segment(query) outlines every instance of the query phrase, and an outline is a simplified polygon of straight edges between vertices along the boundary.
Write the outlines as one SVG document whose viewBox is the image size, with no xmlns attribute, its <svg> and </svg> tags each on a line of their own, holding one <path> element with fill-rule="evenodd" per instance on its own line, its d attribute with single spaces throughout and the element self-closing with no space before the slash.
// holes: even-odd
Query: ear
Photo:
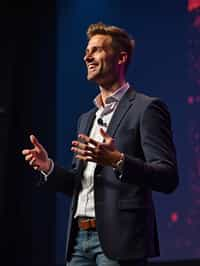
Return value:
<svg viewBox="0 0 200 266">
<path fill-rule="evenodd" d="M 119 54 L 118 63 L 119 65 L 124 64 L 127 62 L 128 57 L 127 52 L 123 51 L 122 50 Z"/>
</svg>

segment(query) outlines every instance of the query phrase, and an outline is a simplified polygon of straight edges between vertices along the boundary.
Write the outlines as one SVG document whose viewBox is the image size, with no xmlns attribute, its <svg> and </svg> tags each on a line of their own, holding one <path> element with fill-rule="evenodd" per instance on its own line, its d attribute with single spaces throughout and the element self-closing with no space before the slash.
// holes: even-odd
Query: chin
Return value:
<svg viewBox="0 0 200 266">
<path fill-rule="evenodd" d="M 92 76 L 88 75 L 87 76 L 87 80 L 90 81 L 94 80 L 94 78 Z"/>
<path fill-rule="evenodd" d="M 95 81 L 97 77 L 97 75 L 92 75 L 88 74 L 87 76 L 87 80 L 91 81 Z"/>
</svg>

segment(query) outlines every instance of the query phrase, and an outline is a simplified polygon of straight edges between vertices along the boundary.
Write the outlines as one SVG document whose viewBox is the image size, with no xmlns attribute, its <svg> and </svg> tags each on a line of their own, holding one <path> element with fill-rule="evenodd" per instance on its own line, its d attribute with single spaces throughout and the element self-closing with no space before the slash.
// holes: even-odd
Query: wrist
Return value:
<svg viewBox="0 0 200 266">
<path fill-rule="evenodd" d="M 116 169 L 121 169 L 124 161 L 124 153 L 120 153 L 118 158 L 112 165 L 113 168 Z"/>
<path fill-rule="evenodd" d="M 43 169 L 44 172 L 48 174 L 50 171 L 52 167 L 52 160 L 48 158 L 47 163 L 45 167 L 45 169 Z"/>
<path fill-rule="evenodd" d="M 44 181 L 47 182 L 48 178 L 49 175 L 53 172 L 54 168 L 54 161 L 52 159 L 48 159 L 48 167 L 46 167 L 48 168 L 44 167 L 49 170 L 42 170 L 40 171 L 44 177 Z"/>
</svg>

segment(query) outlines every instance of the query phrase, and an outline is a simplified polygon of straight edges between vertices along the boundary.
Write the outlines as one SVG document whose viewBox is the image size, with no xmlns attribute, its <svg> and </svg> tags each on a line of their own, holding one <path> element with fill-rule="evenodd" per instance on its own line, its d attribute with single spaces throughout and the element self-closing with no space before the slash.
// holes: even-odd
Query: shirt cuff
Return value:
<svg viewBox="0 0 200 266">
<path fill-rule="evenodd" d="M 121 155 L 122 155 L 121 158 L 117 163 L 116 167 L 114 168 L 113 169 L 118 179 L 121 179 L 123 175 L 123 170 L 125 157 L 123 152 Z"/>
<path fill-rule="evenodd" d="M 41 173 L 44 177 L 44 181 L 47 182 L 48 178 L 49 175 L 53 172 L 54 168 L 54 161 L 52 159 L 48 159 L 50 160 L 50 167 L 48 172 L 44 171 L 40 171 Z"/>
<path fill-rule="evenodd" d="M 114 171 L 118 179 L 121 179 L 123 175 L 123 169 L 121 169 L 119 170 L 114 168 Z"/>
</svg>

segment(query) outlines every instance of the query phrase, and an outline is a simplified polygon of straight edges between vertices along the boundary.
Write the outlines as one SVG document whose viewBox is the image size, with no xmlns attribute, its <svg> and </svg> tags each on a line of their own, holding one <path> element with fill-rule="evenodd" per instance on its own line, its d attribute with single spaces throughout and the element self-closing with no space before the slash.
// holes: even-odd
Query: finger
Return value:
<svg viewBox="0 0 200 266">
<path fill-rule="evenodd" d="M 96 154 L 96 147 L 89 145 L 87 145 L 86 150 L 91 153 L 94 154 Z"/>
<path fill-rule="evenodd" d="M 79 134 L 78 137 L 80 139 L 85 143 L 88 143 L 90 138 L 86 135 L 82 134 Z"/>
<path fill-rule="evenodd" d="M 79 155 L 79 154 L 75 156 L 76 158 L 77 159 L 85 161 L 87 160 L 87 157 L 85 156 Z"/>
<path fill-rule="evenodd" d="M 83 150 L 78 148 L 72 147 L 71 150 L 72 151 L 80 155 L 85 156 L 91 155 L 91 151 Z"/>
<path fill-rule="evenodd" d="M 114 145 L 114 140 L 106 131 L 101 128 L 100 129 L 100 133 L 103 137 L 104 139 L 103 143 L 106 145 L 110 145 L 108 146 L 113 145 Z"/>
<path fill-rule="evenodd" d="M 112 140 L 112 137 L 102 128 L 100 128 L 100 133 L 104 138 L 106 140 Z"/>
<path fill-rule="evenodd" d="M 32 158 L 29 162 L 29 165 L 33 166 L 36 160 L 36 158 Z"/>
<path fill-rule="evenodd" d="M 30 155 L 26 155 L 25 158 L 26 161 L 30 161 L 33 157 L 33 154 L 28 154 Z"/>
<path fill-rule="evenodd" d="M 30 140 L 33 145 L 41 150 L 42 149 L 44 149 L 42 145 L 40 144 L 38 140 L 34 135 L 30 135 Z"/>
<path fill-rule="evenodd" d="M 75 147 L 80 148 L 84 150 L 87 149 L 87 145 L 78 141 L 72 141 L 72 145 Z"/>
<path fill-rule="evenodd" d="M 89 137 L 83 134 L 79 134 L 79 138 L 85 142 L 86 143 L 91 144 L 95 146 L 99 143 L 98 142 L 92 138 Z"/>
<path fill-rule="evenodd" d="M 22 149 L 22 154 L 25 155 L 27 155 L 31 153 L 31 150 L 29 149 L 24 149 L 23 151 Z"/>
<path fill-rule="evenodd" d="M 89 161 L 92 162 L 96 162 L 96 159 L 92 157 L 88 156 L 76 155 L 76 159 L 77 159 L 89 162 Z"/>
<path fill-rule="evenodd" d="M 84 150 L 91 151 L 89 152 L 94 152 L 95 148 L 94 150 L 94 146 L 89 145 L 76 141 L 72 141 L 72 143 L 73 147 L 71 148 L 78 148 Z"/>
</svg>

